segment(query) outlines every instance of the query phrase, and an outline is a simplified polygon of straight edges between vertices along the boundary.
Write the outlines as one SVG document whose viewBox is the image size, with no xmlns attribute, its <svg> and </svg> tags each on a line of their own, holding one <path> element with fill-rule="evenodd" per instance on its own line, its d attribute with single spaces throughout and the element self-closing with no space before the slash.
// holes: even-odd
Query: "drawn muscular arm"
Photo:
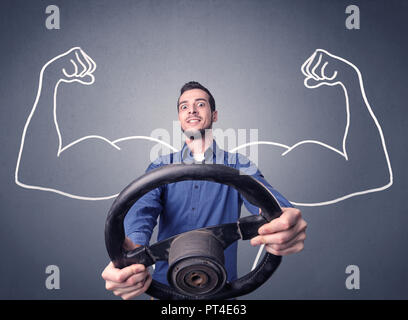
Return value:
<svg viewBox="0 0 408 320">
<path fill-rule="evenodd" d="M 128 183 L 139 175 L 134 169 L 134 162 L 138 154 L 127 148 L 128 144 L 120 140 L 112 141 L 102 136 L 92 135 L 86 136 L 74 141 L 64 141 L 58 124 L 57 99 L 59 88 L 71 83 L 79 83 L 83 85 L 91 85 L 95 82 L 94 73 L 97 64 L 79 47 L 70 50 L 54 58 L 45 64 L 41 70 L 37 95 L 32 109 L 24 128 L 15 173 L 15 182 L 25 188 L 55 192 L 70 197 L 85 200 L 95 200 L 113 198 Z M 136 139 L 143 137 L 128 137 Z"/>
<path fill-rule="evenodd" d="M 301 70 L 305 77 L 304 85 L 308 88 L 316 90 L 322 86 L 340 87 L 344 93 L 345 101 L 346 121 L 343 139 L 340 147 L 334 147 L 320 141 L 310 140 L 303 140 L 291 146 L 283 147 L 281 156 L 273 160 L 273 166 L 279 173 L 279 178 L 271 180 L 275 187 L 279 189 L 294 205 L 307 206 L 325 205 L 337 202 L 353 196 L 384 190 L 392 184 L 393 179 L 391 166 L 382 129 L 367 99 L 361 74 L 358 68 L 347 60 L 331 54 L 324 50 L 319 49 L 302 65 Z M 281 186 L 285 185 L 286 190 L 281 190 Z"/>
</svg>

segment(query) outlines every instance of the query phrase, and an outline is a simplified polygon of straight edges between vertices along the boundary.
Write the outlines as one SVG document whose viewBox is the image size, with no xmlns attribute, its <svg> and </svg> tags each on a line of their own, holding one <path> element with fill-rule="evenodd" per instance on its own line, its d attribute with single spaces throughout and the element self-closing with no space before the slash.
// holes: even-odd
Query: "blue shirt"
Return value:
<svg viewBox="0 0 408 320">
<path fill-rule="evenodd" d="M 135 244 L 148 245 L 158 217 L 160 217 L 158 236 L 158 241 L 191 230 L 215 225 L 236 222 L 240 216 L 242 203 L 244 203 L 249 212 L 253 214 L 259 214 L 259 208 L 254 206 L 241 196 L 236 189 L 223 184 L 207 181 L 193 181 L 189 180 L 173 183 L 161 186 L 151 191 L 142 197 L 131 207 L 126 216 L 124 222 L 125 233 Z M 282 207 L 293 207 L 290 203 L 266 181 L 261 173 L 254 164 L 241 154 L 228 152 L 220 149 L 214 140 L 212 146 L 207 149 L 204 155 L 206 164 L 211 163 L 223 164 L 242 171 L 247 174 L 251 175 L 262 183 L 271 191 Z M 150 164 L 146 172 L 171 163 L 194 163 L 195 161 L 189 148 L 185 143 L 181 151 L 160 157 Z M 226 269 L 229 282 L 237 279 L 237 241 L 224 251 Z M 168 261 L 157 261 L 155 267 L 153 279 L 168 285 L 167 276 Z"/>
</svg>

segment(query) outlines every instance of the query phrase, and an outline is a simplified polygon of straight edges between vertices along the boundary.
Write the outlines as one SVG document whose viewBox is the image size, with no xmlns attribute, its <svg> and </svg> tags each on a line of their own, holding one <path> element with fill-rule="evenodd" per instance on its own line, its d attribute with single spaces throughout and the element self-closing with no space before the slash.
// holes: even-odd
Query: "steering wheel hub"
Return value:
<svg viewBox="0 0 408 320">
<path fill-rule="evenodd" d="M 198 295 L 213 294 L 220 290 L 224 285 L 226 281 L 226 272 L 224 266 L 224 253 L 222 243 L 211 233 L 207 231 L 196 230 L 194 231 L 185 233 L 176 238 L 171 244 L 169 252 L 169 266 L 167 276 L 169 284 L 182 294 L 193 295 Z"/>
</svg>

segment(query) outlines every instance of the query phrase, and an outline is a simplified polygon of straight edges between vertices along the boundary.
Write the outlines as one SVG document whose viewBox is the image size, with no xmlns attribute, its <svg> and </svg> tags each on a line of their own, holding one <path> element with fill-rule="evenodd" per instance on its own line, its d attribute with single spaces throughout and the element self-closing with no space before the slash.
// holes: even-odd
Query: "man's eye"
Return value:
<svg viewBox="0 0 408 320">
<path fill-rule="evenodd" d="M 181 110 L 185 110 L 187 107 L 187 105 L 183 105 L 180 107 Z"/>
<path fill-rule="evenodd" d="M 205 104 L 201 102 L 197 104 L 199 105 L 197 106 L 201 107 L 205 105 Z"/>
</svg>

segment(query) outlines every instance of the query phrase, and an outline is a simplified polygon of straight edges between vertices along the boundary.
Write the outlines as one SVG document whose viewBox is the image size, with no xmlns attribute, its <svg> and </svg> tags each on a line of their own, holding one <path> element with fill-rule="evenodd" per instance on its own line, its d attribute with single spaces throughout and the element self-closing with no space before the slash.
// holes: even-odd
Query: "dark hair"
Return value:
<svg viewBox="0 0 408 320">
<path fill-rule="evenodd" d="M 198 82 L 194 81 L 187 82 L 189 83 L 184 84 L 180 91 L 180 95 L 177 102 L 177 110 L 179 110 L 179 105 L 178 105 L 180 97 L 184 92 L 189 90 L 196 89 L 200 89 L 204 91 L 208 94 L 209 98 L 209 102 L 212 113 L 216 109 L 215 100 L 210 91 Z"/>
</svg>

